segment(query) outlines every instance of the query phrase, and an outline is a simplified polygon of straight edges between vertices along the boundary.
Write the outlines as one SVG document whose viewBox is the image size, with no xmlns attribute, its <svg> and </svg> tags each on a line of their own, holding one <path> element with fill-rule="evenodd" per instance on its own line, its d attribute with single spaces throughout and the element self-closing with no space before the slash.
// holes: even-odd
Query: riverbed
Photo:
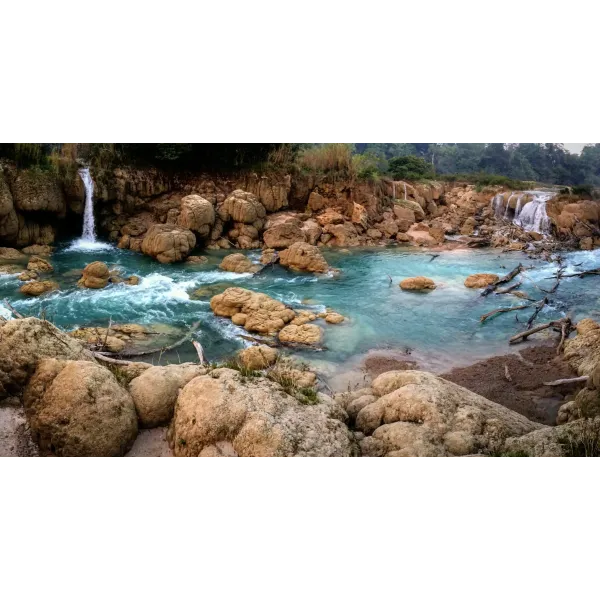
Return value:
<svg viewBox="0 0 600 600">
<path fill-rule="evenodd" d="M 115 323 L 137 323 L 156 327 L 155 342 L 159 347 L 181 336 L 194 322 L 201 322 L 195 337 L 202 345 L 208 361 L 221 361 L 249 343 L 239 336 L 248 333 L 227 319 L 214 316 L 209 307 L 210 296 L 231 285 L 263 292 L 297 309 L 320 311 L 330 308 L 344 315 L 347 321 L 338 325 L 323 324 L 325 348 L 319 352 L 307 349 L 294 353 L 328 377 L 339 371 L 342 365 L 359 364 L 359 358 L 374 350 L 405 355 L 422 367 L 437 372 L 509 351 L 508 338 L 522 329 L 534 308 L 502 314 L 480 324 L 480 316 L 496 308 L 523 304 L 524 300 L 508 295 L 481 296 L 480 291 L 464 287 L 467 275 L 482 272 L 504 275 L 521 262 L 526 268 L 520 289 L 536 300 L 545 296 L 539 288 L 551 289 L 558 264 L 534 259 L 517 252 L 506 253 L 490 250 L 459 250 L 433 254 L 419 249 L 395 247 L 343 250 L 323 249 L 324 256 L 338 274 L 316 275 L 291 272 L 277 265 L 267 268 L 257 275 L 226 273 L 217 267 L 226 252 L 204 252 L 209 261 L 201 266 L 185 263 L 162 265 L 141 254 L 109 245 L 82 247 L 65 242 L 50 258 L 55 270 L 51 278 L 60 284 L 60 291 L 36 298 L 25 297 L 18 291 L 21 284 L 14 275 L 0 276 L 0 298 L 5 298 L 24 316 L 40 316 L 67 330 L 83 326 L 106 326 L 110 318 Z M 556 293 L 549 296 L 550 302 L 539 315 L 538 322 L 569 315 L 575 320 L 585 317 L 600 318 L 597 277 L 563 279 Z M 137 275 L 142 279 L 137 287 L 118 283 L 97 291 L 76 287 L 82 267 L 95 260 L 103 261 L 126 276 Z M 565 275 L 599 266 L 600 250 L 564 254 Z M 401 279 L 421 275 L 432 278 L 438 287 L 429 293 L 403 292 L 398 285 Z M 192 343 L 186 343 L 174 351 L 161 356 L 162 363 L 197 359 Z M 254 251 L 247 254 L 257 263 L 261 253 Z M 10 317 L 9 310 L 0 305 L 0 315 Z M 193 292 L 211 285 L 195 298 Z M 157 363 L 158 354 L 147 359 Z"/>
</svg>

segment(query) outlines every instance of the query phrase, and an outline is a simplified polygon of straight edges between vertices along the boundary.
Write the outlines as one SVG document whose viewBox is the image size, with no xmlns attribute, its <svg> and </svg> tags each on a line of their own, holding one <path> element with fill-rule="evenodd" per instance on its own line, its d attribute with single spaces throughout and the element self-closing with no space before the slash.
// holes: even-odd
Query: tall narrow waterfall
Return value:
<svg viewBox="0 0 600 600">
<path fill-rule="evenodd" d="M 526 231 L 530 231 L 544 234 L 548 232 L 550 228 L 550 220 L 546 212 L 546 203 L 557 194 L 551 191 L 534 190 L 517 193 L 511 193 L 507 198 L 506 193 L 501 193 L 494 196 L 491 202 L 491 207 L 497 220 L 508 220 Z"/>
<path fill-rule="evenodd" d="M 85 189 L 85 204 L 83 220 L 83 224 L 82 241 L 94 243 L 96 241 L 94 215 L 93 199 L 94 185 L 88 166 L 79 170 L 79 174 L 83 182 Z"/>
</svg>

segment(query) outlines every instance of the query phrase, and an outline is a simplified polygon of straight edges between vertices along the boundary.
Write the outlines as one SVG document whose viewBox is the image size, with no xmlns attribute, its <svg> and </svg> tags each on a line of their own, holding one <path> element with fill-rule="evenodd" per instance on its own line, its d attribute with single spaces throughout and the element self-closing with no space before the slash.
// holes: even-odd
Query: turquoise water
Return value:
<svg viewBox="0 0 600 600">
<path fill-rule="evenodd" d="M 322 310 L 328 306 L 349 318 L 342 325 L 328 325 L 318 320 L 325 332 L 323 352 L 302 351 L 303 357 L 323 365 L 336 365 L 373 349 L 397 349 L 409 352 L 431 368 L 440 369 L 508 350 L 507 338 L 523 328 L 515 319 L 525 322 L 533 309 L 502 314 L 481 325 L 479 316 L 496 308 L 521 304 L 525 301 L 507 295 L 482 298 L 479 291 L 465 288 L 463 282 L 468 275 L 479 272 L 505 274 L 520 262 L 533 268 L 525 274 L 541 287 L 551 288 L 556 265 L 532 259 L 520 254 L 473 250 L 445 252 L 431 260 L 431 255 L 418 250 L 383 248 L 347 251 L 331 250 L 323 252 L 331 266 L 341 270 L 339 275 L 309 275 L 290 272 L 278 266 L 270 267 L 255 277 L 219 271 L 218 264 L 226 252 L 208 252 L 209 263 L 199 266 L 183 264 L 162 265 L 140 254 L 110 247 L 93 251 L 71 250 L 64 244 L 50 258 L 56 272 L 51 277 L 62 286 L 59 292 L 38 298 L 26 298 L 17 291 L 21 283 L 13 276 L 0 276 L 0 299 L 6 298 L 25 316 L 44 316 L 65 330 L 79 326 L 105 326 L 110 318 L 115 322 L 173 326 L 183 330 L 197 320 L 202 324 L 196 336 L 209 360 L 220 360 L 246 345 L 238 336 L 246 332 L 226 319 L 215 317 L 209 307 L 210 296 L 199 300 L 191 300 L 188 293 L 205 284 L 227 284 L 264 292 L 296 308 Z M 540 316 L 540 321 L 570 313 L 576 320 L 585 316 L 600 318 L 599 278 L 565 279 Z M 104 261 L 112 268 L 120 268 L 126 276 L 135 274 L 142 278 L 139 286 L 113 285 L 99 291 L 76 288 L 78 270 L 94 260 Z M 417 275 L 431 277 L 438 285 L 437 289 L 427 294 L 404 292 L 397 286 L 401 279 Z M 580 269 L 597 267 L 600 263 L 600 251 L 567 253 L 568 274 Z M 195 352 L 191 344 L 185 344 L 174 354 L 164 356 L 163 361 L 195 359 Z M 545 295 L 525 280 L 521 289 L 536 299 Z M 158 346 L 181 335 L 178 329 L 170 340 L 156 335 Z M 261 253 L 251 251 L 250 256 L 257 261 Z M 0 315 L 9 316 L 8 311 L 0 305 Z"/>
</svg>

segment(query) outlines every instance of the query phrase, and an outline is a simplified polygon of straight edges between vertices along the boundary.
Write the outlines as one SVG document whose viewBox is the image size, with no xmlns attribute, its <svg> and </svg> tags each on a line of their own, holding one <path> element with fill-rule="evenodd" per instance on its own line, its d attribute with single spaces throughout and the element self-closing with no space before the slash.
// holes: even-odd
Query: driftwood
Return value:
<svg viewBox="0 0 600 600">
<path fill-rule="evenodd" d="M 200 365 L 202 365 L 205 363 L 204 352 L 202 347 L 200 343 L 194 340 L 192 342 L 197 352 L 199 359 Z"/>
<path fill-rule="evenodd" d="M 600 268 L 598 268 L 567 275 L 563 275 L 560 277 L 565 278 L 579 277 L 582 278 L 586 276 L 595 275 L 600 275 Z"/>
<path fill-rule="evenodd" d="M 486 287 L 481 294 L 481 296 L 486 296 L 493 292 L 500 286 L 504 284 L 508 283 L 522 271 L 524 267 L 520 262 L 519 265 L 506 275 L 498 280 L 497 282 Z"/>
<path fill-rule="evenodd" d="M 550 386 L 553 387 L 562 385 L 567 384 L 583 382 L 587 382 L 590 376 L 581 376 L 579 377 L 569 378 L 556 380 L 551 382 L 546 382 L 542 383 L 546 386 Z"/>
<path fill-rule="evenodd" d="M 512 378 L 510 374 L 509 369 L 507 364 L 504 365 L 505 371 L 505 379 L 510 382 L 512 382 Z"/>
<path fill-rule="evenodd" d="M 16 318 L 20 319 L 25 318 L 13 307 L 5 298 L 4 303 L 6 306 L 15 317 Z"/>
<path fill-rule="evenodd" d="M 518 282 L 518 283 L 512 285 L 506 288 L 502 288 L 494 291 L 495 295 L 509 294 L 514 290 L 518 289 L 522 284 L 522 282 Z"/>
<path fill-rule="evenodd" d="M 561 319 L 548 322 L 537 326 L 519 333 L 513 336 L 509 340 L 509 344 L 514 344 L 526 340 L 529 336 L 549 328 L 558 328 L 561 332 L 561 338 L 557 350 L 557 354 L 560 354 L 565 341 L 568 336 L 575 326 L 572 322 L 570 318 L 566 317 Z"/>
<path fill-rule="evenodd" d="M 114 364 L 126 366 L 132 364 L 137 364 L 136 361 L 131 361 L 121 360 L 113 358 L 106 356 L 102 353 L 98 352 L 92 352 L 93 356 L 98 360 L 110 364 Z"/>
<path fill-rule="evenodd" d="M 94 354 L 100 354 L 104 356 L 109 356 L 123 358 L 127 358 L 151 355 L 158 353 L 163 353 L 174 349 L 180 346 L 187 341 L 189 341 L 194 332 L 198 329 L 200 322 L 196 321 L 192 326 L 186 335 L 174 343 L 157 349 L 147 350 L 132 352 L 108 353 L 103 352 Z"/>
<path fill-rule="evenodd" d="M 527 323 L 527 329 L 531 329 L 532 326 L 539 313 L 548 302 L 548 301 L 547 297 L 545 297 L 537 304 L 536 308 L 534 312 L 528 320 Z"/>
<path fill-rule="evenodd" d="M 529 308 L 533 305 L 528 304 L 526 305 L 520 305 L 511 307 L 503 308 L 496 309 L 485 314 L 480 317 L 481 324 L 491 317 L 497 314 L 515 311 Z"/>
</svg>

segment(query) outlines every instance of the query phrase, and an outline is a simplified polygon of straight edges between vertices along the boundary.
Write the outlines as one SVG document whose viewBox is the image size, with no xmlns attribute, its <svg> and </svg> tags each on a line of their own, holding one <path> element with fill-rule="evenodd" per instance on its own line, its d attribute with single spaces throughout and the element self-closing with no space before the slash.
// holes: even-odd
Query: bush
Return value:
<svg viewBox="0 0 600 600">
<path fill-rule="evenodd" d="M 414 156 L 403 156 L 394 158 L 389 161 L 389 171 L 394 179 L 413 181 L 412 180 L 430 179 L 434 177 L 434 173 L 432 165 L 422 158 Z"/>
<path fill-rule="evenodd" d="M 343 176 L 351 177 L 355 175 L 352 146 L 348 144 L 325 144 L 305 149 L 301 151 L 298 157 L 298 163 L 300 167 L 306 170 L 326 174 L 335 174 Z"/>
<path fill-rule="evenodd" d="M 457 181 L 475 184 L 479 191 L 488 186 L 503 186 L 513 190 L 524 190 L 532 187 L 533 182 L 526 182 L 512 179 L 508 177 L 500 175 L 496 175 L 485 173 L 471 173 L 469 174 L 446 174 L 438 175 L 437 178 L 444 181 L 455 182 Z"/>
</svg>

